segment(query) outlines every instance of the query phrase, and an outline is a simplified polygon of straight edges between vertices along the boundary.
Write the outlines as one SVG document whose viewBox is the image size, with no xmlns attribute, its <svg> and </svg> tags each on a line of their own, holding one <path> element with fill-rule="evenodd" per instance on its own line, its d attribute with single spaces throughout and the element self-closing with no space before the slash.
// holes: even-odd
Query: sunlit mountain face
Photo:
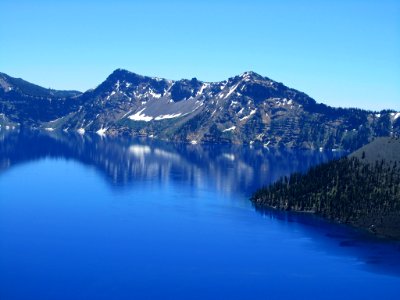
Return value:
<svg viewBox="0 0 400 300">
<path fill-rule="evenodd" d="M 246 72 L 219 82 L 204 82 L 197 79 L 168 80 L 161 78 L 144 76 L 121 69 L 117 69 L 95 88 L 85 92 L 49 90 L 22 80 L 0 73 L 0 129 L 10 130 L 21 127 L 53 132 L 96 133 L 102 136 L 122 136 L 145 137 L 196 144 L 213 143 L 243 144 L 265 146 L 272 148 L 292 148 L 332 150 L 341 149 L 350 150 L 355 149 L 369 142 L 373 137 L 396 135 L 400 133 L 400 113 L 392 110 L 374 112 L 357 109 L 333 108 L 318 102 L 304 93 L 253 72 Z"/>
</svg>

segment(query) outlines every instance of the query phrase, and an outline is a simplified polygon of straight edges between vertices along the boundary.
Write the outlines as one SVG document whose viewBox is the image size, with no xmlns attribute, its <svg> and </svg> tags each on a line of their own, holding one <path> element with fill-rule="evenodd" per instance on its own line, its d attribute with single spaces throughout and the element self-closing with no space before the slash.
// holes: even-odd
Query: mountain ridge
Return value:
<svg viewBox="0 0 400 300">
<path fill-rule="evenodd" d="M 219 82 L 204 82 L 196 78 L 188 79 L 174 80 L 140 75 L 120 68 L 115 70 L 98 86 L 82 93 L 75 91 L 57 91 L 43 88 L 12 77 L 0 72 L 0 111 L 13 125 L 53 131 L 75 131 L 82 134 L 86 132 L 96 132 L 101 135 L 121 135 L 140 136 L 193 143 L 213 143 L 260 144 L 269 147 L 294 147 L 312 149 L 356 149 L 370 141 L 375 136 L 397 135 L 400 131 L 400 114 L 391 110 L 382 111 L 378 113 L 354 108 L 334 108 L 318 102 L 304 93 L 256 73 L 248 71 Z"/>
</svg>

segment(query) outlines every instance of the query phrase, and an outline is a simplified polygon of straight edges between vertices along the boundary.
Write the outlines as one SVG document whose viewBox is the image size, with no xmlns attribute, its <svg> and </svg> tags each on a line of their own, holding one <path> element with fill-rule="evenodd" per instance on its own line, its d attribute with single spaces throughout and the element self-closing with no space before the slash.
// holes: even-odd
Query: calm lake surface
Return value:
<svg viewBox="0 0 400 300">
<path fill-rule="evenodd" d="M 255 189 L 294 171 L 304 171 L 311 166 L 331 159 L 341 154 L 306 151 L 273 150 L 233 146 L 208 146 L 173 144 L 150 140 L 115 139 L 92 136 L 15 133 L 0 132 L 0 299 L 268 299 L 399 299 L 400 285 L 400 243 L 378 240 L 348 227 L 329 223 L 311 215 L 283 213 L 255 210 L 248 198 Z"/>
</svg>

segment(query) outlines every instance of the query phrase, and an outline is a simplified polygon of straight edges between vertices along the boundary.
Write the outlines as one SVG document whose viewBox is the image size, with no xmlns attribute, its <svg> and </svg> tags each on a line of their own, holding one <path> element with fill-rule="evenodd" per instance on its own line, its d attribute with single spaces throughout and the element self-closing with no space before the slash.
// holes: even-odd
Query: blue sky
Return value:
<svg viewBox="0 0 400 300">
<path fill-rule="evenodd" d="M 176 79 L 196 77 L 206 81 L 218 81 L 251 70 L 309 94 L 319 102 L 335 106 L 358 107 L 376 110 L 387 108 L 400 109 L 400 1 L 385 0 L 287 1 L 260 1 L 255 0 L 237 1 L 181 1 L 177 0 L 117 1 L 48 1 L 44 0 L 30 1 L 3 1 L 0 13 L 0 71 L 51 88 L 84 90 L 94 87 L 102 81 L 116 68 L 124 68 L 140 74 Z"/>
</svg>

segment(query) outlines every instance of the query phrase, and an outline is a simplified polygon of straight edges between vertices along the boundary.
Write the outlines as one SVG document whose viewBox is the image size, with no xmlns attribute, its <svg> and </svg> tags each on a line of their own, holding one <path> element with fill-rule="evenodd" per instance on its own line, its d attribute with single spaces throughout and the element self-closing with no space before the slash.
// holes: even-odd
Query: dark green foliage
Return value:
<svg viewBox="0 0 400 300">
<path fill-rule="evenodd" d="M 269 207 L 287 210 L 312 212 L 336 221 L 351 224 L 358 227 L 366 228 L 378 234 L 396 238 L 400 238 L 400 163 L 399 154 L 392 161 L 379 160 L 369 163 L 365 162 L 367 157 L 381 157 L 375 150 L 383 141 L 378 141 L 371 147 L 364 147 L 359 156 L 345 157 L 313 168 L 306 174 L 295 173 L 288 178 L 282 178 L 272 185 L 263 188 L 255 192 L 251 199 L 257 207 Z M 400 144 L 398 139 L 385 139 L 385 143 L 390 143 L 383 151 L 388 151 L 387 148 L 392 148 Z"/>
<path fill-rule="evenodd" d="M 385 114 L 387 115 L 382 115 L 379 119 L 377 123 L 376 130 L 378 136 L 386 136 L 390 135 L 391 123 L 390 119 L 389 114 Z"/>
<path fill-rule="evenodd" d="M 395 162 L 400 160 L 400 138 L 393 138 L 381 137 L 374 140 L 374 141 L 367 145 L 361 148 L 349 155 L 350 157 L 354 157 L 361 158 L 364 162 L 368 163 L 373 164 L 377 161 L 385 160 L 387 163 L 392 164 Z"/>
</svg>

